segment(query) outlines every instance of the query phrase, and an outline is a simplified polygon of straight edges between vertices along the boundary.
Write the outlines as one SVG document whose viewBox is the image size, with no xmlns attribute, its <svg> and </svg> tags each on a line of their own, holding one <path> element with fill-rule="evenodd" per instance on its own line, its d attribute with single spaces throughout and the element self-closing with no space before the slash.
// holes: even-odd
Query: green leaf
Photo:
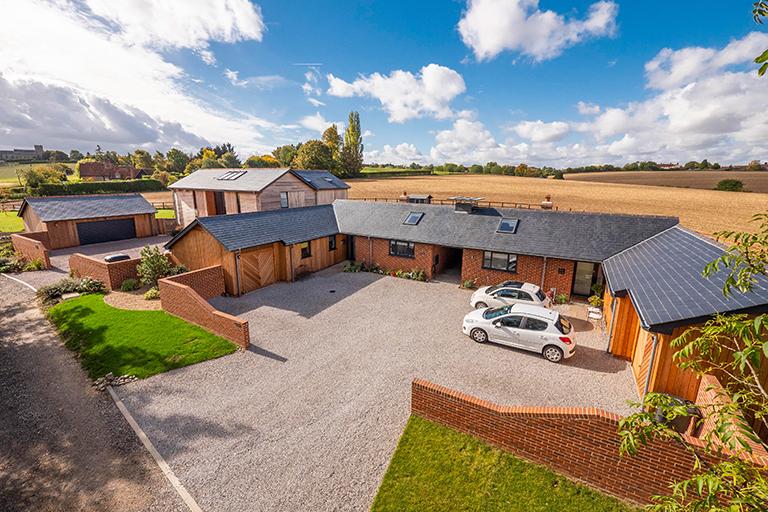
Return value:
<svg viewBox="0 0 768 512">
<path fill-rule="evenodd" d="M 767 62 L 761 66 L 758 70 L 758 74 L 759 76 L 763 76 L 768 70 L 768 62 Z"/>
<path fill-rule="evenodd" d="M 762 347 L 763 351 L 764 354 L 767 359 L 768 357 L 768 342 L 765 342 Z"/>
</svg>

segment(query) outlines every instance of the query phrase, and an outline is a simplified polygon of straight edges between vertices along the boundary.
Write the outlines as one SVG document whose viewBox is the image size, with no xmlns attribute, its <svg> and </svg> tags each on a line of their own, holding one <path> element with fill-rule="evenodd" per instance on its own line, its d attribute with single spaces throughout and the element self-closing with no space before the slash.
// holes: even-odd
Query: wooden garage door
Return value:
<svg viewBox="0 0 768 512">
<path fill-rule="evenodd" d="M 267 246 L 242 253 L 240 258 L 241 280 L 241 289 L 242 293 L 246 293 L 270 284 L 275 283 L 275 268 L 274 255 L 272 246 Z"/>
</svg>

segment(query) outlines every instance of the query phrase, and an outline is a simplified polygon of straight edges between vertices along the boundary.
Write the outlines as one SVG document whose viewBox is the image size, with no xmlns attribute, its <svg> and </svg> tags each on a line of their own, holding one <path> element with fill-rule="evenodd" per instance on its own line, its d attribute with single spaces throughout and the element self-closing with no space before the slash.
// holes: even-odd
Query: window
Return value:
<svg viewBox="0 0 768 512">
<path fill-rule="evenodd" d="M 528 317 L 526 319 L 523 329 L 535 331 L 545 331 L 549 324 L 545 321 Z"/>
<path fill-rule="evenodd" d="M 283 208 L 287 208 L 289 207 L 288 194 L 287 192 L 280 192 L 280 207 Z"/>
<path fill-rule="evenodd" d="M 483 256 L 483 262 L 482 267 L 486 269 L 501 270 L 516 273 L 517 255 L 514 254 L 500 253 L 488 251 L 484 251 Z"/>
<path fill-rule="evenodd" d="M 336 250 L 337 244 L 336 235 L 331 235 L 328 237 L 329 251 L 333 251 Z"/>
<path fill-rule="evenodd" d="M 424 215 L 424 213 L 420 212 L 410 212 L 403 223 L 405 225 L 417 225 L 420 221 Z"/>
<path fill-rule="evenodd" d="M 300 244 L 301 254 L 301 258 L 303 259 L 311 257 L 311 241 L 309 241 Z"/>
<path fill-rule="evenodd" d="M 246 171 L 242 171 L 237 170 L 233 171 L 229 171 L 218 177 L 217 180 L 230 181 L 238 179 L 240 177 L 246 173 Z"/>
<path fill-rule="evenodd" d="M 521 324 L 522 320 L 522 316 L 511 316 L 509 317 L 505 317 L 500 320 L 500 324 L 504 327 L 519 328 Z"/>
<path fill-rule="evenodd" d="M 517 290 L 505 289 L 501 289 L 494 293 L 496 297 L 509 298 L 517 299 Z"/>
<path fill-rule="evenodd" d="M 517 298 L 518 300 L 527 301 L 533 302 L 531 295 L 526 292 L 518 290 L 517 293 Z"/>
<path fill-rule="evenodd" d="M 570 322 L 566 319 L 562 317 L 559 317 L 558 321 L 556 322 L 556 326 L 560 332 L 564 334 L 568 334 L 571 332 L 572 326 Z"/>
<path fill-rule="evenodd" d="M 486 309 L 483 313 L 483 318 L 487 320 L 491 320 L 505 314 L 509 313 L 510 307 L 505 305 L 504 307 L 494 308 L 490 308 Z"/>
<path fill-rule="evenodd" d="M 537 298 L 542 302 L 546 299 L 546 295 L 543 293 L 541 289 L 539 289 L 536 293 Z"/>
<path fill-rule="evenodd" d="M 412 242 L 401 241 L 395 240 L 390 240 L 389 245 L 389 254 L 393 256 L 413 258 L 415 257 L 415 244 Z"/>
<path fill-rule="evenodd" d="M 516 232 L 518 224 L 518 219 L 502 218 L 497 229 L 497 233 L 508 233 L 513 234 Z"/>
</svg>

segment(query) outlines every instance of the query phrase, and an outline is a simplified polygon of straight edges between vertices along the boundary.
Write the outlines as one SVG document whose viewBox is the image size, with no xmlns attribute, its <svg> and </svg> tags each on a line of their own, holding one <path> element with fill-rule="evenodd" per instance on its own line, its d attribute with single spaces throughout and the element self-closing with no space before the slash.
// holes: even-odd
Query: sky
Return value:
<svg viewBox="0 0 768 512">
<path fill-rule="evenodd" d="M 750 1 L 703 0 L 697 3 L 661 1 L 491 0 L 347 1 L 243 0 L 0 0 L 0 148 L 33 146 L 90 152 L 98 145 L 123 152 L 138 148 L 166 151 L 172 146 L 191 151 L 204 145 L 232 142 L 242 158 L 255 153 L 269 153 L 275 146 L 317 138 L 333 122 L 342 130 L 350 110 L 360 111 L 366 163 L 521 163 L 560 167 L 650 160 L 672 162 L 707 159 L 727 164 L 766 159 L 768 147 L 767 77 L 758 79 L 753 59 L 768 47 L 768 31 L 750 18 Z"/>
</svg>

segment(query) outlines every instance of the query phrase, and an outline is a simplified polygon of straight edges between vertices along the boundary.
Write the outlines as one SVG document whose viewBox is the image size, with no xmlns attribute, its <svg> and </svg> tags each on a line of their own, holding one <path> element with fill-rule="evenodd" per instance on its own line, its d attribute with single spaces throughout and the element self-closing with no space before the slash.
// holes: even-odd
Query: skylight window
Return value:
<svg viewBox="0 0 768 512">
<path fill-rule="evenodd" d="M 217 178 L 219 180 L 230 181 L 238 179 L 240 177 L 246 173 L 246 171 L 236 170 L 234 171 L 229 171 Z"/>
<path fill-rule="evenodd" d="M 405 225 L 417 225 L 420 221 L 424 215 L 424 213 L 422 212 L 410 212 L 403 223 Z"/>
<path fill-rule="evenodd" d="M 502 218 L 497 229 L 497 233 L 505 233 L 514 234 L 517 229 L 519 221 L 518 219 Z"/>
<path fill-rule="evenodd" d="M 331 183 L 333 182 L 333 179 L 329 177 L 324 177 L 323 179 L 328 182 Z"/>
</svg>

